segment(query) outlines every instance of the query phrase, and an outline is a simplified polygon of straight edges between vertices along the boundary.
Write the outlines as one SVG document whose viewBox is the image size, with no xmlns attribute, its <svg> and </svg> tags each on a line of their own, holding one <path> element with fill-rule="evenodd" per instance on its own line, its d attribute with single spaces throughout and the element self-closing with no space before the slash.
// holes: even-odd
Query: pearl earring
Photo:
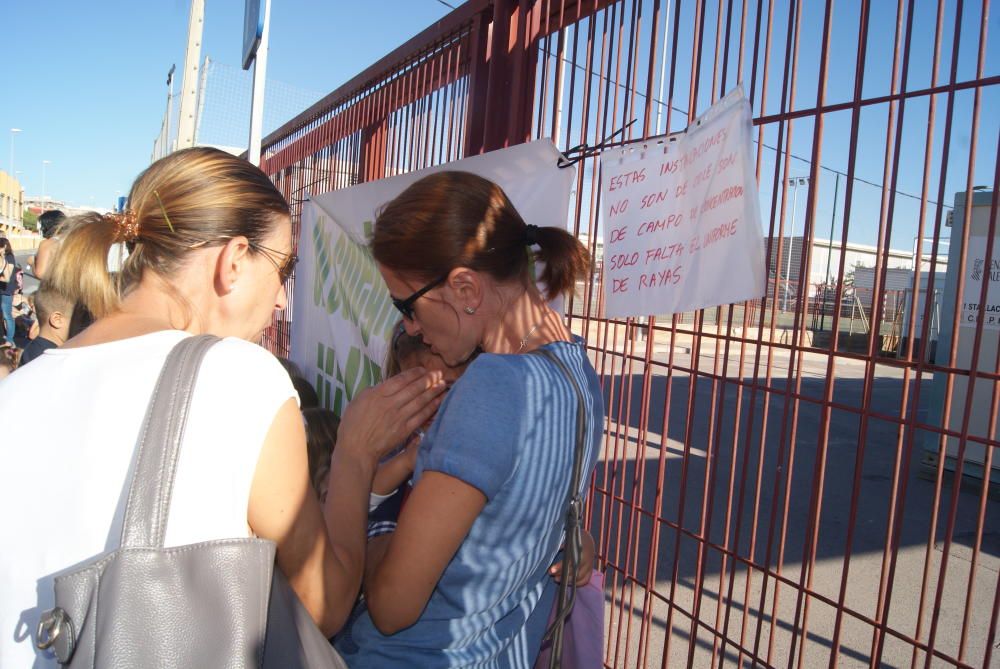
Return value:
<svg viewBox="0 0 1000 669">
<path fill-rule="evenodd" d="M 465 313 L 471 315 L 475 313 L 475 308 L 469 306 L 465 306 L 464 309 Z"/>
<path fill-rule="evenodd" d="M 229 291 L 230 293 L 234 291 L 236 283 L 234 282 L 232 283 L 231 283 L 229 287 Z"/>
</svg>

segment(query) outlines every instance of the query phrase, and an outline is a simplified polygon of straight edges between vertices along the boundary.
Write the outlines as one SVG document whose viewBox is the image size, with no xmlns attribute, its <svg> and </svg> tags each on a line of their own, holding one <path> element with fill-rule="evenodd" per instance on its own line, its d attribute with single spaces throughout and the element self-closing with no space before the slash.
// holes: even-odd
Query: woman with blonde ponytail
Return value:
<svg viewBox="0 0 1000 669">
<path fill-rule="evenodd" d="M 277 542 L 277 563 L 320 628 L 329 635 L 344 623 L 360 586 L 365 550 L 368 499 L 377 461 L 432 413 L 443 383 L 420 370 L 400 375 L 356 398 L 342 420 L 323 510 L 310 489 L 305 433 L 293 386 L 277 359 L 255 344 L 275 312 L 287 306 L 285 284 L 296 262 L 288 204 L 263 172 L 246 161 L 212 148 L 195 148 L 177 152 L 154 163 L 137 178 L 121 215 L 88 214 L 68 223 L 45 285 L 87 308 L 97 320 L 62 347 L 49 350 L 0 384 L 0 421 L 6 428 L 0 459 L 0 525 L 12 540 L 0 554 L 0 667 L 56 667 L 55 658 L 35 649 L 33 636 L 41 611 L 51 608 L 52 578 L 57 572 L 117 547 L 122 525 L 123 495 L 141 424 L 157 377 L 171 348 L 186 337 L 209 332 L 223 339 L 208 351 L 198 375 L 178 461 L 166 529 L 166 546 L 253 535 Z"/>
<path fill-rule="evenodd" d="M 456 366 L 475 358 L 450 390 L 421 445 L 411 491 L 385 553 L 370 556 L 365 582 L 366 610 L 354 620 L 336 645 L 351 668 L 531 667 L 538 653 L 557 587 L 548 574 L 562 543 L 564 513 L 574 462 L 578 412 L 582 412 L 585 446 L 581 492 L 588 482 L 596 460 L 603 419 L 602 393 L 582 339 L 571 334 L 561 315 L 551 309 L 547 300 L 574 289 L 578 280 L 586 278 L 589 264 L 586 249 L 563 229 L 526 224 L 499 185 L 467 172 L 439 172 L 419 180 L 386 206 L 377 218 L 370 246 L 409 335 L 418 336 L 449 365 Z M 536 287 L 532 260 L 543 262 L 544 294 Z"/>
</svg>

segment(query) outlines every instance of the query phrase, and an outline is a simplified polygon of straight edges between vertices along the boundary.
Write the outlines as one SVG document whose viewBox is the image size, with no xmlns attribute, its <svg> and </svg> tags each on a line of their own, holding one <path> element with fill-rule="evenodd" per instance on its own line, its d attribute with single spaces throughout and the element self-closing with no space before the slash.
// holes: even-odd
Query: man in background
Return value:
<svg viewBox="0 0 1000 669">
<path fill-rule="evenodd" d="M 38 225 L 43 237 L 36 254 L 30 257 L 29 260 L 34 276 L 42 280 L 47 268 L 51 263 L 54 255 L 58 248 L 59 240 L 57 233 L 58 227 L 66 218 L 65 214 L 58 210 L 50 210 L 41 214 L 38 219 Z"/>
<path fill-rule="evenodd" d="M 24 350 L 21 357 L 21 366 L 40 356 L 46 350 L 60 346 L 69 338 L 70 325 L 73 309 L 73 304 L 57 291 L 50 288 L 43 283 L 35 294 L 35 309 L 39 326 L 39 333 Z"/>
</svg>

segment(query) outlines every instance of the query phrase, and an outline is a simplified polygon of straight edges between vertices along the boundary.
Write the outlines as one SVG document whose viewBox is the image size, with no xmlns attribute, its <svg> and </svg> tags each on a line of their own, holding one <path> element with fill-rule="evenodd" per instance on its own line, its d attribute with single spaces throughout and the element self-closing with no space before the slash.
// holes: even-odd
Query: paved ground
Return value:
<svg viewBox="0 0 1000 669">
<path fill-rule="evenodd" d="M 673 606 L 692 612 L 699 575 L 703 582 L 699 617 L 705 626 L 695 635 L 690 666 L 713 667 L 713 629 L 726 629 L 727 649 L 716 658 L 715 666 L 752 666 L 732 644 L 754 649 L 774 667 L 828 667 L 837 610 L 815 599 L 810 600 L 807 641 L 791 655 L 798 600 L 796 588 L 764 581 L 759 569 L 747 583 L 747 570 L 713 549 L 706 551 L 699 574 L 697 540 L 631 510 L 633 505 L 650 510 L 659 508 L 660 518 L 700 536 L 703 522 L 712 543 L 726 546 L 757 564 L 769 564 L 796 583 L 804 579 L 813 590 L 838 602 L 843 580 L 845 605 L 874 620 L 882 575 L 899 427 L 889 421 L 870 418 L 861 439 L 861 416 L 844 410 L 832 410 L 821 492 L 815 568 L 803 577 L 802 570 L 817 482 L 816 467 L 828 358 L 810 353 L 801 360 L 801 402 L 787 402 L 784 395 L 790 360 L 786 352 L 774 351 L 769 393 L 755 393 L 699 376 L 692 391 L 688 373 L 651 366 L 649 415 L 639 415 L 645 374 L 641 361 L 622 373 L 620 360 L 595 360 L 616 406 L 633 406 L 627 425 L 623 409 L 610 426 L 618 436 L 598 466 L 598 484 L 611 489 L 621 501 L 595 500 L 594 527 L 616 562 L 643 583 L 651 577 L 657 597 L 649 597 L 650 626 L 641 625 L 646 590 L 635 586 L 630 609 L 628 597 L 609 606 L 611 664 L 617 667 L 688 665 L 692 620 Z M 1000 567 L 1000 503 L 988 499 L 978 562 L 972 565 L 981 490 L 967 485 L 956 494 L 956 525 L 940 602 L 935 648 L 958 656 L 970 571 L 975 573 L 963 659 L 974 667 L 982 663 Z M 955 491 L 948 481 L 942 486 L 935 531 L 930 530 L 937 484 L 920 476 L 925 435 L 920 434 L 899 478 L 908 489 L 894 500 L 904 507 L 888 619 L 889 629 L 914 637 L 922 592 L 927 592 L 920 637 L 927 640 L 944 546 L 946 518 Z M 765 379 L 766 356 L 755 373 L 752 347 L 740 371 L 738 350 L 727 356 L 703 339 L 699 356 L 692 361 L 693 341 L 676 341 L 673 365 L 696 368 L 732 379 Z M 853 616 L 843 616 L 837 667 L 868 667 L 872 653 L 873 626 Z M 890 416 L 901 416 L 904 381 L 901 369 L 880 364 L 875 367 L 870 401 L 873 410 Z M 863 406 L 865 362 L 839 358 L 832 372 L 834 401 L 849 408 Z M 888 635 L 880 666 L 899 667 L 911 665 L 912 646 Z M 600 331 L 591 331 L 590 342 L 620 352 L 626 344 Z M 671 344 L 661 334 L 653 344 L 652 359 L 667 363 Z M 793 409 L 798 416 L 791 467 L 788 446 Z M 853 526 L 849 571 L 844 579 L 848 529 Z M 855 485 L 858 492 L 857 515 L 851 522 L 851 500 Z M 919 413 L 921 421 L 936 421 L 925 405 Z M 641 430 L 648 432 L 645 449 L 637 446 Z M 686 429 L 692 434 L 686 458 L 683 443 Z M 920 391 L 925 397 L 932 378 L 926 376 Z M 752 403 L 755 417 L 748 427 L 746 418 Z M 785 513 L 783 554 L 778 555 Z M 917 386 L 909 380 L 909 404 Z M 636 354 L 645 354 L 645 342 L 639 341 Z M 931 666 L 954 666 L 935 658 Z M 734 411 L 741 401 L 739 426 Z M 764 396 L 770 399 L 764 420 Z"/>
</svg>

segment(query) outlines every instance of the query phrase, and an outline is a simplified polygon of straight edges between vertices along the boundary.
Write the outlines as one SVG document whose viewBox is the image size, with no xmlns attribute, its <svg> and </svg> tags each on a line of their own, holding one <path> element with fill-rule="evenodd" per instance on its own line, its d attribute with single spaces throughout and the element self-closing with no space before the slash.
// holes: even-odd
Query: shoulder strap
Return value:
<svg viewBox="0 0 1000 669">
<path fill-rule="evenodd" d="M 576 437 L 573 468 L 566 502 L 565 521 L 565 546 L 563 562 L 563 577 L 560 581 L 557 597 L 557 608 L 551 624 L 543 638 L 543 643 L 551 640 L 550 669 L 561 666 L 564 626 L 573 607 L 576 593 L 575 576 L 579 564 L 582 540 L 582 527 L 581 522 L 583 503 L 580 487 L 582 481 L 586 434 L 586 422 L 585 397 L 575 377 L 565 363 L 549 350 L 537 349 L 530 353 L 541 355 L 553 362 L 561 371 L 573 387 L 578 400 L 576 419 Z"/>
<path fill-rule="evenodd" d="M 220 339 L 212 335 L 201 335 L 186 338 L 176 345 L 169 354 L 155 386 L 139 436 L 136 460 L 127 499 L 121 543 L 121 547 L 163 547 L 165 532 L 176 465 L 197 376 L 204 354 Z"/>
<path fill-rule="evenodd" d="M 586 426 L 585 397 L 575 377 L 565 363 L 551 351 L 543 349 L 537 349 L 531 353 L 546 357 L 558 367 L 570 383 L 577 397 L 578 405 L 576 419 L 576 440 L 574 454 L 574 462 L 570 486 L 567 497 L 567 502 L 580 497 L 579 490 L 582 479 L 582 471 L 585 448 Z"/>
</svg>

